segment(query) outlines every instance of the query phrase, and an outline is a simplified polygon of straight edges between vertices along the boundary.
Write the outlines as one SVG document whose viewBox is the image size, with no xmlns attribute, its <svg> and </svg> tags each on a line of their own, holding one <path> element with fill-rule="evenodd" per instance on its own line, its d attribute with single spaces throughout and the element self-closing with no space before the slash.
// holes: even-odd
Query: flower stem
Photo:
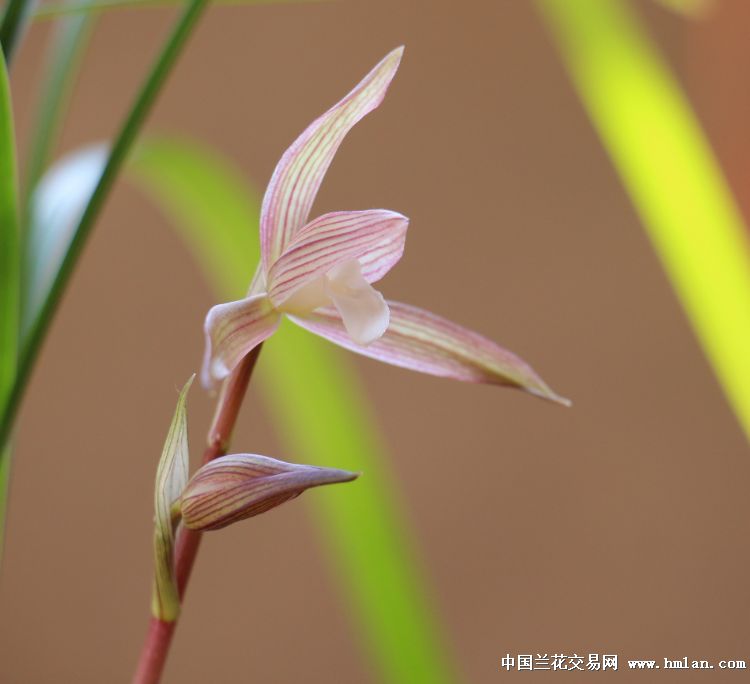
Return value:
<svg viewBox="0 0 750 684">
<path fill-rule="evenodd" d="M 218 402 L 213 422 L 208 434 L 207 445 L 203 456 L 202 465 L 226 454 L 230 444 L 232 432 L 261 348 L 262 344 L 254 348 L 243 360 L 224 383 Z M 186 588 L 198 550 L 201 538 L 201 533 L 181 527 L 178 533 L 175 550 L 175 572 L 180 598 L 184 596 Z"/>
<path fill-rule="evenodd" d="M 176 624 L 176 621 L 163 621 L 155 617 L 151 617 L 148 632 L 136 673 L 133 680 L 134 684 L 158 684 L 162 673 Z"/>
<path fill-rule="evenodd" d="M 225 454 L 229 447 L 233 430 L 251 378 L 262 345 L 258 345 L 241 362 L 224 383 L 218 402 L 213 422 L 208 434 L 207 444 L 203 456 L 203 465 Z M 157 684 L 161 676 L 177 621 L 165 622 L 152 616 L 134 679 L 132 684 Z M 202 535 L 198 532 L 180 527 L 175 546 L 175 574 L 180 597 L 183 598 L 198 551 Z"/>
</svg>

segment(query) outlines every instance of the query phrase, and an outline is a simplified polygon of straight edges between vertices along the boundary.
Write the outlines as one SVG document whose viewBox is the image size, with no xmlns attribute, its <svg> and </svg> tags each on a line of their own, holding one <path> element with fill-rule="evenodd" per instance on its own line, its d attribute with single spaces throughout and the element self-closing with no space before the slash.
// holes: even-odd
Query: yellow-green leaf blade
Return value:
<svg viewBox="0 0 750 684">
<path fill-rule="evenodd" d="M 15 376 L 16 368 L 20 288 L 20 260 L 15 145 L 13 117 L 8 76 L 4 61 L 0 53 L 0 406 L 4 409 L 7 398 Z"/>
<path fill-rule="evenodd" d="M 750 437 L 750 293 L 750 250 L 747 231 L 722 173 L 688 101 L 668 67 L 650 43 L 642 26 L 626 5 L 618 0 L 537 0 L 542 13 L 558 43 L 575 86 L 625 186 L 733 408 L 746 433 Z"/>
<path fill-rule="evenodd" d="M 20 260 L 15 142 L 12 105 L 7 71 L 4 59 L 0 51 L 0 416 L 5 414 L 16 375 L 19 326 L 20 286 Z M 10 445 L 0 443 L 0 558 L 2 554 L 2 540 L 4 532 L 9 474 Z"/>
</svg>

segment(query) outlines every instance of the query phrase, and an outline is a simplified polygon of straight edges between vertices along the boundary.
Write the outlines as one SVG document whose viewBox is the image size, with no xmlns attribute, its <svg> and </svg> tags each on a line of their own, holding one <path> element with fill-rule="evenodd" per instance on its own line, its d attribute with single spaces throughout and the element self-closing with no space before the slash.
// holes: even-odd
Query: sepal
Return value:
<svg viewBox="0 0 750 684">
<path fill-rule="evenodd" d="M 154 539 L 155 573 L 152 601 L 152 614 L 161 621 L 169 622 L 176 620 L 179 614 L 180 602 L 174 568 L 175 531 L 177 519 L 173 505 L 179 499 L 188 479 L 189 458 L 187 428 L 186 397 L 195 376 L 191 376 L 180 393 L 175 412 L 167 437 L 157 471 L 155 494 L 155 520 Z"/>
<path fill-rule="evenodd" d="M 351 339 L 339 312 L 332 307 L 318 310 L 306 316 L 289 316 L 296 324 L 338 345 L 360 354 L 383 362 L 428 374 L 455 379 L 460 381 L 517 387 L 533 395 L 568 406 L 570 401 L 554 392 L 524 360 L 484 336 L 420 308 L 389 300 L 390 324 L 384 335 L 367 346 L 358 344 Z"/>
<path fill-rule="evenodd" d="M 335 469 L 288 463 L 260 455 L 248 454 L 234 454 L 218 458 L 203 466 L 191 479 L 183 493 L 180 503 L 183 524 L 188 528 L 198 531 L 216 530 L 236 522 L 265 512 L 299 495 L 307 489 L 318 486 L 354 480 L 359 474 Z"/>
</svg>

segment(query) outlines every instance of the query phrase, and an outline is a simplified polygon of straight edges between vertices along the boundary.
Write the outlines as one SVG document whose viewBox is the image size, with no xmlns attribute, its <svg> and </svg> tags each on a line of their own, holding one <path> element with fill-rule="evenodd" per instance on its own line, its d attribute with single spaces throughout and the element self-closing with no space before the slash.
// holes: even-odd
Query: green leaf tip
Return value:
<svg viewBox="0 0 750 684">
<path fill-rule="evenodd" d="M 173 504 L 178 501 L 187 483 L 188 477 L 189 459 L 186 404 L 187 395 L 195 376 L 193 375 L 184 386 L 179 395 L 176 409 L 166 439 L 157 471 L 155 491 L 155 518 L 154 541 L 155 572 L 152 605 L 152 614 L 160 620 L 168 622 L 176 620 L 179 614 L 180 602 L 174 567 L 175 528 L 178 519 L 174 515 Z"/>
</svg>

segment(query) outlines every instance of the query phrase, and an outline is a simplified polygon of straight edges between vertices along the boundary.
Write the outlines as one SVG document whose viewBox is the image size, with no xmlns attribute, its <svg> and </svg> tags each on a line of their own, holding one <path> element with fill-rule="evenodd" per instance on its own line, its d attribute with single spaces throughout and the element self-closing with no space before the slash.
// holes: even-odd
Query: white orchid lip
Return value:
<svg viewBox="0 0 750 684">
<path fill-rule="evenodd" d="M 363 276 L 361 266 L 357 260 L 350 260 L 334 268 L 326 277 L 326 290 L 341 317 L 346 330 L 353 342 L 362 345 L 367 345 L 382 337 L 388 327 L 390 316 L 388 306 L 382 294 L 373 288 Z"/>
<path fill-rule="evenodd" d="M 323 307 L 333 306 L 337 310 L 352 341 L 361 345 L 370 344 L 384 334 L 388 326 L 389 320 L 388 306 L 382 294 L 373 288 L 362 275 L 362 267 L 356 259 L 352 259 L 336 266 L 327 273 L 298 289 L 278 309 L 284 313 L 304 317 Z"/>
<path fill-rule="evenodd" d="M 284 313 L 301 316 L 309 314 L 318 309 L 332 304 L 331 298 L 328 292 L 327 275 L 323 275 L 308 283 L 293 293 L 278 309 Z"/>
<path fill-rule="evenodd" d="M 382 209 L 333 212 L 308 221 L 310 211 L 325 174 L 347 132 L 367 114 L 379 106 L 399 66 L 404 47 L 399 47 L 384 57 L 349 94 L 310 124 L 286 151 L 276 167 L 263 199 L 260 220 L 261 264 L 253 279 L 247 298 L 211 308 L 205 323 L 206 347 L 202 377 L 207 386 L 225 378 L 247 353 L 275 332 L 283 315 L 310 331 L 352 351 L 389 363 L 434 375 L 468 381 L 519 387 L 532 394 L 565 404 L 523 360 L 484 337 L 423 310 L 386 300 L 373 286 L 402 258 L 409 219 L 395 212 Z"/>
</svg>

